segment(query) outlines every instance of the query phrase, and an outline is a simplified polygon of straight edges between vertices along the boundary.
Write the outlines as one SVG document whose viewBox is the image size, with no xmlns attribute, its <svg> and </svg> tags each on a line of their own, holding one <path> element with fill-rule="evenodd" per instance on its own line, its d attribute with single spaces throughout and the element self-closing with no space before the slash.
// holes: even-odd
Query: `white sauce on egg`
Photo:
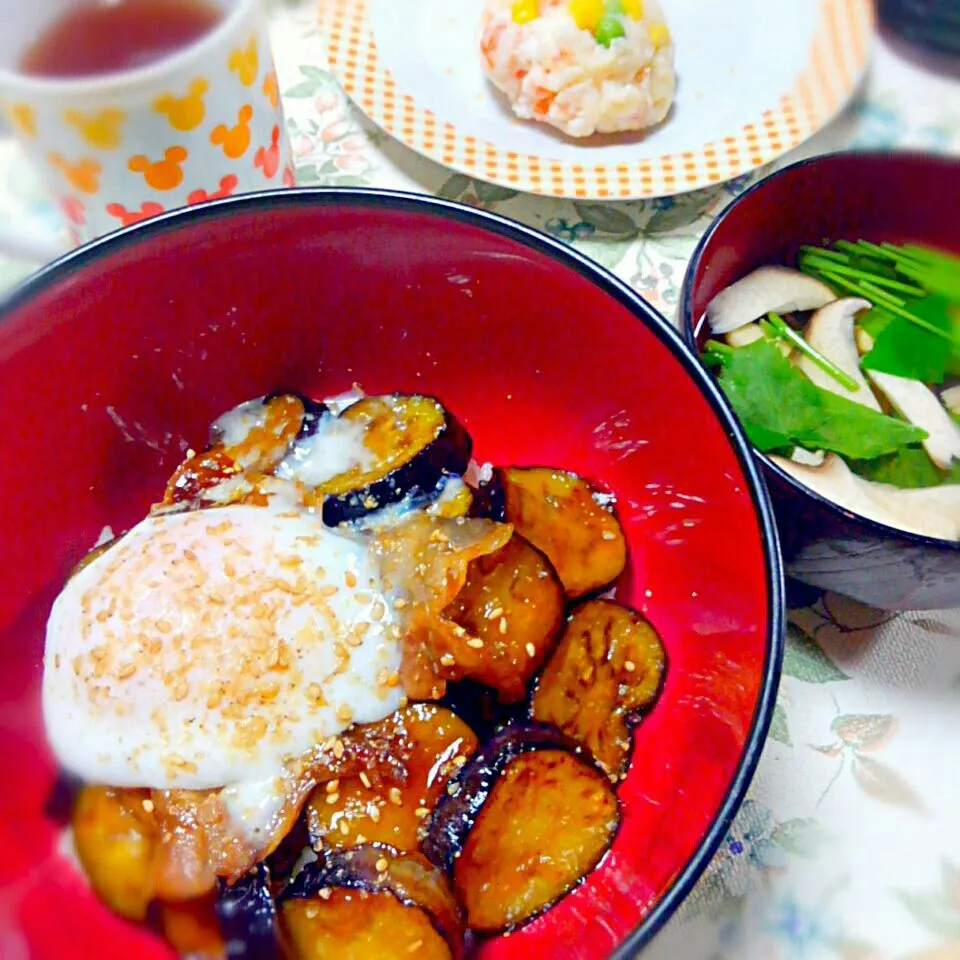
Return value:
<svg viewBox="0 0 960 960">
<path fill-rule="evenodd" d="M 257 427 L 264 427 L 266 423 L 267 409 L 264 398 L 260 397 L 240 404 L 218 417 L 211 426 L 211 437 L 228 447 L 240 445 L 244 442 L 251 430 Z"/>
<path fill-rule="evenodd" d="M 364 425 L 356 421 L 339 419 L 324 413 L 310 437 L 298 439 L 291 450 L 276 469 L 276 476 L 290 480 L 296 480 L 310 487 L 316 487 L 339 475 L 355 468 L 368 469 L 373 466 L 375 459 L 374 453 L 364 444 L 365 434 Z"/>
<path fill-rule="evenodd" d="M 352 725 L 380 720 L 398 709 L 403 689 L 385 682 L 400 666 L 401 652 L 392 604 L 386 602 L 377 563 L 363 539 L 328 529 L 317 516 L 267 507 L 234 506 L 149 517 L 69 581 L 54 604 L 48 623 L 43 676 L 43 710 L 51 746 L 63 767 L 88 781 L 127 787 L 205 789 L 277 777 L 285 762 Z"/>
</svg>

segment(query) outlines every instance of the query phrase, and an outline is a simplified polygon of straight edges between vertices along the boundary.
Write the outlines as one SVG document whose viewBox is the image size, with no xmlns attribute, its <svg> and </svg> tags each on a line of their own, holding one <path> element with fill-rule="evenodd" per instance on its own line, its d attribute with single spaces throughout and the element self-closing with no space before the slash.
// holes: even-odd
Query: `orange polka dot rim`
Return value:
<svg viewBox="0 0 960 960">
<path fill-rule="evenodd" d="M 319 0 L 319 24 L 331 67 L 354 102 L 370 119 L 417 152 L 467 175 L 527 192 L 584 199 L 637 199 L 685 192 L 732 179 L 779 158 L 825 126 L 855 93 L 868 65 L 874 22 L 872 0 L 775 0 L 759 6 L 749 0 L 731 0 L 721 5 L 664 4 L 674 42 L 679 85 L 675 105 L 664 122 L 645 135 L 623 134 L 574 140 L 541 124 L 517 119 L 482 73 L 477 36 L 484 0 L 464 0 L 453 15 L 442 0 Z"/>
</svg>

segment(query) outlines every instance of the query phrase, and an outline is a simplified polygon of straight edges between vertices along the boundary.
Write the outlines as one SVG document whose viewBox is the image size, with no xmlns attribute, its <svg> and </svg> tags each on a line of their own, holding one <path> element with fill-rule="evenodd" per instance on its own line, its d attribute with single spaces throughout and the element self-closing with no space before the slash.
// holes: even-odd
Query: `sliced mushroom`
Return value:
<svg viewBox="0 0 960 960">
<path fill-rule="evenodd" d="M 960 384 L 941 391 L 940 400 L 951 413 L 960 415 Z"/>
<path fill-rule="evenodd" d="M 802 465 L 816 467 L 821 465 L 826 458 L 826 454 L 824 450 L 810 451 L 801 447 L 797 447 L 792 451 L 790 459 L 794 462 Z"/>
<path fill-rule="evenodd" d="M 839 456 L 830 453 L 819 467 L 802 465 L 776 455 L 770 458 L 793 478 L 842 508 L 858 515 L 907 532 L 953 541 L 960 540 L 960 484 L 946 484 L 936 487 L 905 489 L 864 479 L 854 474 Z"/>
<path fill-rule="evenodd" d="M 736 348 L 743 347 L 764 338 L 763 331 L 757 321 L 738 328 L 725 335 L 725 339 L 728 345 Z M 793 352 L 793 348 L 787 341 L 777 340 L 776 345 L 783 356 L 789 358 Z"/>
<path fill-rule="evenodd" d="M 713 335 L 723 335 L 773 312 L 777 313 L 818 309 L 835 299 L 837 295 L 825 284 L 797 270 L 782 266 L 763 266 L 727 287 L 713 298 L 706 310 L 706 317 Z"/>
<path fill-rule="evenodd" d="M 815 350 L 835 364 L 858 384 L 857 390 L 850 390 L 824 371 L 806 355 L 800 354 L 796 361 L 798 366 L 814 384 L 830 392 L 844 397 L 880 413 L 880 405 L 860 369 L 860 357 L 855 339 L 854 324 L 856 314 L 871 307 L 869 302 L 861 298 L 847 297 L 832 302 L 816 311 L 810 319 L 805 335 L 806 342 Z"/>
<path fill-rule="evenodd" d="M 935 464 L 943 469 L 948 469 L 954 459 L 960 459 L 960 426 L 950 416 L 933 391 L 920 381 L 871 370 L 868 375 L 898 413 L 913 424 L 927 432 L 928 436 L 923 442 L 924 447 Z"/>
<path fill-rule="evenodd" d="M 857 347 L 861 355 L 869 353 L 873 348 L 876 342 L 875 338 L 869 333 L 861 327 L 856 327 L 855 332 L 855 338 Z"/>
<path fill-rule="evenodd" d="M 764 338 L 764 334 L 758 322 L 754 322 L 734 329 L 725 335 L 725 339 L 728 344 L 733 347 L 743 347 Z"/>
</svg>

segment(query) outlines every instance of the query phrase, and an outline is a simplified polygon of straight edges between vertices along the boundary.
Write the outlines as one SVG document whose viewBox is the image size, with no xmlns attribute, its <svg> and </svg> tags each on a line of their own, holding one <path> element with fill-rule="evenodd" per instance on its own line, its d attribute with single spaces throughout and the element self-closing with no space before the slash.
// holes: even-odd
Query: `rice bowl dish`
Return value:
<svg viewBox="0 0 960 960">
<path fill-rule="evenodd" d="M 674 45 L 662 11 L 654 0 L 514 0 L 487 0 L 481 23 L 480 51 L 484 74 L 506 96 L 516 116 L 548 124 L 576 138 L 648 129 L 660 123 L 669 111 L 675 95 Z"/>
</svg>

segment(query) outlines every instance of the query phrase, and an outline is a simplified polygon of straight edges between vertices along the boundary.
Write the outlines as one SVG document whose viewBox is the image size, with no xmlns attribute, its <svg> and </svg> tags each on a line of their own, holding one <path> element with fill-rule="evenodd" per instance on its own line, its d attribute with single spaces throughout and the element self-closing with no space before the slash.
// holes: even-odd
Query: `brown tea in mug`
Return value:
<svg viewBox="0 0 960 960">
<path fill-rule="evenodd" d="M 66 10 L 48 25 L 24 53 L 19 64 L 19 71 L 29 76 L 60 79 L 95 76 L 139 68 L 163 59 L 172 53 L 193 43 L 212 30 L 224 18 L 224 11 L 206 0 L 86 0 Z"/>
</svg>

